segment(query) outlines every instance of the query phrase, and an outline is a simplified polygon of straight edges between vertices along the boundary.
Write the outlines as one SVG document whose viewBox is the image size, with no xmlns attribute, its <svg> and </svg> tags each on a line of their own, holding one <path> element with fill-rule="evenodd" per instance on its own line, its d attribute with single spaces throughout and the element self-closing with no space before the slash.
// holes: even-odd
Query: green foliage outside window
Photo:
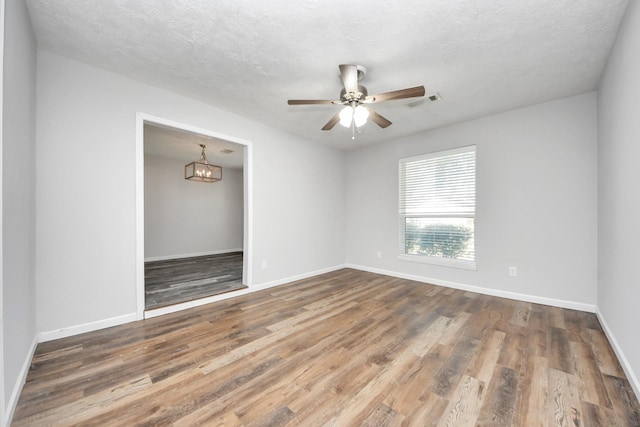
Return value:
<svg viewBox="0 0 640 427">
<path fill-rule="evenodd" d="M 467 250 L 468 241 L 473 237 L 473 229 L 464 225 L 445 223 L 438 223 L 420 224 L 407 218 L 405 232 L 405 253 L 415 255 L 437 256 L 456 259 L 464 256 Z"/>
</svg>

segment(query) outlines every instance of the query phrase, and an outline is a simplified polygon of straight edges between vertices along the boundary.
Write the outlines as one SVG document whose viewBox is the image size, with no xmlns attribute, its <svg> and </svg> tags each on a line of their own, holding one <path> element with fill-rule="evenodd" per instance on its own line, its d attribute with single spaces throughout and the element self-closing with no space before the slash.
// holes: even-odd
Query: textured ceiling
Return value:
<svg viewBox="0 0 640 427">
<path fill-rule="evenodd" d="M 195 98 L 305 138 L 344 149 L 380 142 L 453 123 L 596 89 L 628 0 L 405 0 L 397 3 L 379 0 L 214 0 L 112 0 L 28 0 L 39 48 L 72 58 Z M 372 94 L 424 84 L 427 94 L 439 92 L 443 99 L 437 103 L 399 100 L 375 104 L 375 109 L 394 123 L 384 130 L 369 122 L 353 142 L 348 129 L 337 126 L 330 132 L 319 130 L 340 107 L 332 105 L 287 106 L 287 99 L 337 99 L 341 86 L 337 68 L 340 63 L 362 64 L 369 70 L 363 83 Z"/>
<path fill-rule="evenodd" d="M 208 162 L 226 168 L 242 169 L 244 161 L 243 145 L 220 139 L 157 125 L 144 124 L 144 151 L 145 155 L 149 154 L 182 160 L 186 164 L 199 159 L 201 152 L 200 143 L 206 146 L 205 152 Z"/>
</svg>

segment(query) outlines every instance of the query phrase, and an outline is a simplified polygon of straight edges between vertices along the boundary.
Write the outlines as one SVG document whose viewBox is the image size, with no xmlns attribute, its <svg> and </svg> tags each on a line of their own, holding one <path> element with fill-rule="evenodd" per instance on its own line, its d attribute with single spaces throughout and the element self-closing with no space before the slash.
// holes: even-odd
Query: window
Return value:
<svg viewBox="0 0 640 427">
<path fill-rule="evenodd" d="M 471 146 L 399 160 L 399 209 L 400 231 L 400 259 L 446 265 L 463 268 L 475 269 L 474 221 L 475 217 L 475 146 Z"/>
</svg>

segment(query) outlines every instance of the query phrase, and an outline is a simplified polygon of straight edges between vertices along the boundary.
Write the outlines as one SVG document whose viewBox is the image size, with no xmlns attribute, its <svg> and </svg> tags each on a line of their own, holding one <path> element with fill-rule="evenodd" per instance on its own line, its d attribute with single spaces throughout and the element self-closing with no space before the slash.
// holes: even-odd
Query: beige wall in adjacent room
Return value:
<svg viewBox="0 0 640 427">
<path fill-rule="evenodd" d="M 204 183 L 184 180 L 184 167 L 188 160 L 182 160 L 145 154 L 145 259 L 166 258 L 239 250 L 243 249 L 243 173 L 241 169 L 223 168 L 223 180 L 213 183 Z"/>
</svg>

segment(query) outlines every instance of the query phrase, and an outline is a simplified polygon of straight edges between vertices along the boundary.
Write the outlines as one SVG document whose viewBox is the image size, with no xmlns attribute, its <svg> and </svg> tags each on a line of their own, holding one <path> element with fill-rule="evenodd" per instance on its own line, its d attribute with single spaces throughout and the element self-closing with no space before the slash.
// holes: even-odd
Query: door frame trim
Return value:
<svg viewBox="0 0 640 427">
<path fill-rule="evenodd" d="M 253 281 L 251 263 L 253 251 L 253 160 L 252 145 L 251 141 L 223 134 L 210 130 L 143 113 L 137 111 L 136 116 L 136 216 L 135 222 L 136 236 L 136 317 L 138 321 L 145 318 L 144 265 L 144 124 L 147 123 L 174 128 L 236 143 L 244 146 L 243 184 L 244 188 L 244 201 L 243 205 L 244 215 L 243 254 L 243 284 L 251 288 Z M 178 305 L 177 310 L 189 307 L 180 308 Z"/>
</svg>

